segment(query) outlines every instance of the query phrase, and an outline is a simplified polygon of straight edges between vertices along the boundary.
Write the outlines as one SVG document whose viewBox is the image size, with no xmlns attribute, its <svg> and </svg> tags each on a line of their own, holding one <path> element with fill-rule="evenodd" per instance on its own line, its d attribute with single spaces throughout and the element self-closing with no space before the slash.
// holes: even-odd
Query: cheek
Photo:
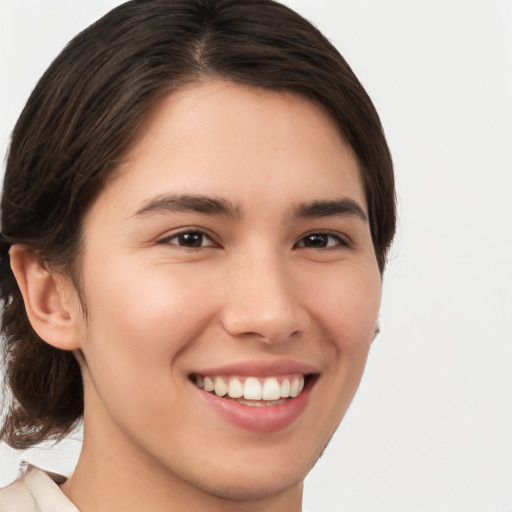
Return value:
<svg viewBox="0 0 512 512">
<path fill-rule="evenodd" d="M 319 395 L 317 418 L 326 418 L 324 422 L 316 421 L 311 427 L 311 432 L 316 434 L 317 438 L 324 440 L 322 446 L 326 445 L 342 419 L 354 396 L 363 373 L 371 344 L 374 338 L 380 304 L 381 290 L 381 279 L 378 270 L 374 271 L 372 266 L 352 266 L 335 272 L 330 271 L 330 279 L 318 279 L 312 291 L 310 303 L 314 316 L 314 323 L 320 328 L 322 343 L 322 351 L 326 365 L 324 369 L 324 379 L 319 381 L 318 391 Z"/>
<path fill-rule="evenodd" d="M 94 272 L 90 272 L 86 292 L 89 314 L 83 351 L 92 373 L 110 373 L 112 380 L 143 380 L 146 386 L 160 378 L 169 378 L 169 368 L 173 363 L 175 357 L 198 336 L 215 312 L 214 301 L 205 291 L 198 276 L 188 275 L 160 266 L 148 267 L 127 273 L 120 264 L 115 268 L 104 267 Z"/>
<path fill-rule="evenodd" d="M 381 278 L 378 269 L 364 267 L 355 271 L 343 272 L 336 276 L 331 275 L 329 280 L 321 281 L 311 296 L 316 318 L 316 323 L 324 330 L 324 334 L 338 349 L 345 353 L 362 350 L 367 351 L 375 335 L 381 298 Z"/>
<path fill-rule="evenodd" d="M 179 397 L 186 393 L 184 375 L 180 372 L 179 363 L 181 353 L 190 347 L 205 329 L 215 310 L 213 298 L 208 296 L 198 276 L 176 272 L 171 272 L 169 268 L 148 267 L 127 273 L 121 264 L 112 269 L 106 265 L 95 272 L 89 272 L 86 293 L 89 312 L 83 343 L 83 351 L 87 368 L 84 378 L 89 387 L 89 403 L 102 403 L 95 410 L 107 410 L 109 415 L 119 424 L 132 425 L 135 431 L 147 428 L 161 421 L 162 411 L 180 408 Z M 96 395 L 101 402 L 96 402 Z"/>
</svg>

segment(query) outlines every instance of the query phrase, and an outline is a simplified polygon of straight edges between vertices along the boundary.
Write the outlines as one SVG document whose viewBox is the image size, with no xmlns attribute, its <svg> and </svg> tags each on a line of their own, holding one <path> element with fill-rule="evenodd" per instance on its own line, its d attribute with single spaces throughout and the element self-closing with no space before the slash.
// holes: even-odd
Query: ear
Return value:
<svg viewBox="0 0 512 512">
<path fill-rule="evenodd" d="M 379 316 L 375 330 L 374 335 L 372 341 L 372 342 L 375 341 L 375 340 L 380 333 L 381 329 L 380 328 L 380 314 Z"/>
<path fill-rule="evenodd" d="M 76 350 L 81 348 L 79 333 L 79 325 L 82 320 L 79 307 L 77 307 L 76 292 L 70 279 L 49 269 L 47 265 L 42 262 L 38 254 L 34 249 L 24 245 L 17 244 L 11 247 L 10 252 L 11 267 L 23 297 L 27 316 L 33 328 L 40 338 L 56 348 L 67 350 Z"/>
</svg>

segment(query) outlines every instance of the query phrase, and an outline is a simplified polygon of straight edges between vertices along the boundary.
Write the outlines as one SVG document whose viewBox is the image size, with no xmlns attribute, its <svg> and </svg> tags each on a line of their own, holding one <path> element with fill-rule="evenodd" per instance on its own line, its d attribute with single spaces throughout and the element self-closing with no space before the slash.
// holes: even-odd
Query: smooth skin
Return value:
<svg viewBox="0 0 512 512">
<path fill-rule="evenodd" d="M 75 474 L 61 487 L 82 512 L 125 511 L 300 512 L 303 480 L 328 443 L 356 392 L 376 329 L 381 293 L 381 278 L 370 234 L 364 188 L 357 159 L 324 109 L 298 95 L 263 90 L 221 81 L 209 81 L 171 94 L 156 110 L 115 175 L 93 204 L 84 220 L 84 242 L 79 264 L 86 315 L 71 280 L 43 266 L 29 247 L 15 246 L 11 251 L 14 270 L 23 292 L 30 320 L 41 337 L 59 348 L 76 351 L 81 363 L 85 388 L 84 444 Z M 312 365 L 318 374 L 304 411 L 297 420 L 273 433 L 253 432 L 230 422 L 198 398 L 201 392 L 190 380 L 191 374 L 229 364 L 278 362 L 284 359 Z M 299 213 L 315 202 L 340 203 L 352 205 L 348 210 L 321 214 L 313 208 L 308 216 Z M 212 199 L 218 207 L 190 208 L 189 196 Z"/>
</svg>

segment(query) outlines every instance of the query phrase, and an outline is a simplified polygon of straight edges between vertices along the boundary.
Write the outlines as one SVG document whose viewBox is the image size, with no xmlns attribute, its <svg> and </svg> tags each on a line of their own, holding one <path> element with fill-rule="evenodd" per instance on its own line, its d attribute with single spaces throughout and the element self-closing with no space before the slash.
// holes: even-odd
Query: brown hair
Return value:
<svg viewBox="0 0 512 512">
<path fill-rule="evenodd" d="M 0 297 L 3 307 L 1 331 L 3 335 L 6 376 L 11 399 L 0 437 L 15 448 L 24 448 L 48 438 L 64 436 L 83 414 L 83 390 L 79 366 L 72 353 L 55 349 L 39 338 L 28 321 L 21 294 L 9 265 L 7 251 L 12 244 L 25 243 L 38 251 L 43 261 L 73 276 L 80 250 L 81 224 L 85 211 L 101 190 L 109 176 L 129 147 L 148 114 L 163 97 L 187 84 L 214 77 L 252 86 L 299 93 L 322 105 L 330 114 L 359 159 L 366 191 L 372 238 L 379 267 L 382 271 L 395 228 L 394 182 L 391 158 L 375 108 L 365 91 L 341 55 L 317 29 L 290 9 L 272 0 L 133 0 L 114 9 L 72 40 L 42 77 L 28 101 L 15 127 L 8 156 L 1 207 L 2 233 L 0 240 Z"/>
</svg>

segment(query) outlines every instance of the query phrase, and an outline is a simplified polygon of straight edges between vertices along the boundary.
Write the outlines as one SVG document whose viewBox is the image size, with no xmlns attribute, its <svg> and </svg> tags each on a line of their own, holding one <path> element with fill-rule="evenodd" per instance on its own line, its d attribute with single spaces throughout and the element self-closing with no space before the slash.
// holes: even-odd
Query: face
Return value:
<svg viewBox="0 0 512 512">
<path fill-rule="evenodd" d="M 331 437 L 356 391 L 376 328 L 382 285 L 366 217 L 367 207 L 358 162 L 327 114 L 319 107 L 299 96 L 250 88 L 224 82 L 211 82 L 173 94 L 159 107 L 113 181 L 108 184 L 86 215 L 81 270 L 88 315 L 79 329 L 86 394 L 84 449 L 96 443 L 107 461 L 110 453 L 129 467 L 142 464 L 149 473 L 201 492 L 231 498 L 250 499 L 282 493 L 299 486 Z"/>
</svg>

